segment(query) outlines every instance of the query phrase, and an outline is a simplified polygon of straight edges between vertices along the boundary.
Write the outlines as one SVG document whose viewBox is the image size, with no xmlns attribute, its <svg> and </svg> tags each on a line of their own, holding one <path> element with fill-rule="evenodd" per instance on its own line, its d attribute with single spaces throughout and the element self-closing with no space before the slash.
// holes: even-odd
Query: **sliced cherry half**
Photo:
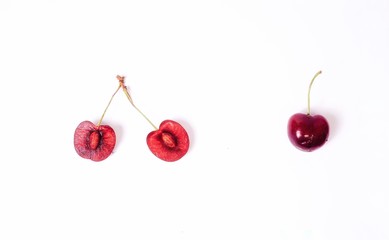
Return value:
<svg viewBox="0 0 389 240">
<path fill-rule="evenodd" d="M 112 96 L 101 117 L 97 125 L 96 125 L 89 121 L 84 121 L 79 124 L 75 131 L 74 136 L 74 147 L 78 155 L 84 158 L 92 160 L 98 162 L 106 159 L 112 153 L 116 143 L 116 136 L 114 130 L 108 125 L 101 125 L 103 119 L 107 110 L 116 94 L 121 87 L 120 84 L 117 89 Z"/>
<path fill-rule="evenodd" d="M 189 137 L 185 129 L 178 123 L 172 120 L 164 120 L 160 125 L 159 129 L 154 131 L 150 132 L 147 137 L 147 144 L 151 152 L 157 157 L 165 161 L 169 162 L 173 162 L 178 160 L 184 156 L 188 152 L 189 146 Z"/>
<path fill-rule="evenodd" d="M 124 76 L 116 76 L 124 92 L 131 104 L 149 123 L 155 130 L 151 132 L 147 135 L 146 141 L 149 148 L 152 153 L 157 157 L 165 161 L 169 162 L 173 162 L 178 160 L 184 156 L 188 152 L 189 146 L 189 137 L 185 129 L 177 122 L 170 120 L 166 120 L 161 123 L 158 129 L 134 103 L 124 83 Z"/>
<path fill-rule="evenodd" d="M 310 91 L 313 83 L 315 79 L 322 71 L 318 71 L 314 76 L 310 83 L 308 91 L 308 110 L 306 114 L 300 113 L 293 114 L 289 119 L 287 127 L 288 135 L 290 142 L 297 148 L 303 151 L 311 152 L 323 146 L 328 139 L 330 130 L 329 125 L 325 117 L 321 115 L 311 115 L 310 110 Z"/>
<path fill-rule="evenodd" d="M 82 157 L 88 159 L 95 161 L 101 161 L 107 158 L 112 153 L 116 143 L 116 136 L 114 130 L 110 126 L 106 125 L 102 125 L 98 126 L 89 121 L 82 121 L 78 126 L 75 131 L 74 136 L 74 144 L 76 152 Z"/>
</svg>

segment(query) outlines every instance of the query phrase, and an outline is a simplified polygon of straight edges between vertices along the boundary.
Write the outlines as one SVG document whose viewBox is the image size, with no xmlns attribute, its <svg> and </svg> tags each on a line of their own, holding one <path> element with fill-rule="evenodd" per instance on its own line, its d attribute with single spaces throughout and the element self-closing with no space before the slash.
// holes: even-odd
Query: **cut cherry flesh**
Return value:
<svg viewBox="0 0 389 240">
<path fill-rule="evenodd" d="M 157 157 L 165 161 L 169 162 L 173 162 L 178 160 L 184 156 L 188 152 L 189 146 L 189 137 L 185 129 L 178 123 L 172 120 L 164 120 L 160 125 L 159 129 L 151 132 L 147 136 L 147 144 L 151 152 Z"/>
<path fill-rule="evenodd" d="M 329 125 L 327 121 L 323 116 L 319 115 L 315 115 L 313 116 L 308 114 L 298 113 L 290 117 L 288 124 L 288 136 L 292 144 L 300 150 L 309 152 L 317 149 L 321 147 L 328 139 L 330 130 Z"/>
<path fill-rule="evenodd" d="M 116 142 L 116 136 L 114 131 L 111 127 L 107 125 L 103 125 L 97 126 L 89 121 L 82 121 L 78 126 L 75 131 L 74 136 L 74 145 L 75 149 L 79 156 L 88 159 L 95 161 L 101 161 L 107 158 L 112 152 L 115 146 Z"/>
</svg>

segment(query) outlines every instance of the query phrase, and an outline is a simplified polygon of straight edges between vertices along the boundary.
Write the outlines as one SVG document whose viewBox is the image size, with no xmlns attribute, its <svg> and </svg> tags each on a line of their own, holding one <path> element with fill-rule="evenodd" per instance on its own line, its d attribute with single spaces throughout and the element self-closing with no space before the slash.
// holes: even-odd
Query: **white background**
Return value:
<svg viewBox="0 0 389 240">
<path fill-rule="evenodd" d="M 47 0 L 25 1 L 1 0 L 0 5 L 0 95 L 1 117 L 0 162 L 0 239 L 186 239 L 297 239 L 302 240 L 389 239 L 389 97 L 387 93 L 389 76 L 389 2 L 385 0 L 284 1 L 208 0 L 184 1 L 176 0 L 156 1 L 51 1 Z M 191 146 L 187 156 L 174 163 L 163 162 L 152 155 L 146 144 L 146 135 L 153 129 L 131 106 L 121 91 L 117 94 L 102 123 L 112 125 L 117 134 L 117 144 L 113 154 L 105 161 L 97 163 L 79 157 L 74 150 L 73 141 L 74 130 L 81 121 L 88 120 L 96 123 L 117 86 L 116 74 L 124 75 L 135 104 L 157 125 L 165 119 L 177 120 L 186 128 L 190 136 Z M 318 70 L 324 71 L 315 81 L 311 94 L 312 114 L 321 114 L 328 119 L 331 129 L 329 141 L 320 149 L 311 153 L 301 152 L 292 146 L 287 138 L 286 125 L 291 114 L 306 111 L 308 83 Z"/>
</svg>

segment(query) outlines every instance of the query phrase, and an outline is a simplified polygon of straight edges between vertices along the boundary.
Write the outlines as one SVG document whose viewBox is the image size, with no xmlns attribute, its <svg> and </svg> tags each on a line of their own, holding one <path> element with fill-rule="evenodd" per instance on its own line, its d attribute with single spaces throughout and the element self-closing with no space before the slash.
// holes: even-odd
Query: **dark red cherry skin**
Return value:
<svg viewBox="0 0 389 240">
<path fill-rule="evenodd" d="M 184 128 L 178 123 L 172 120 L 165 120 L 160 124 L 159 129 L 151 132 L 147 136 L 146 141 L 149 148 L 152 153 L 157 157 L 162 160 L 169 162 L 173 162 L 178 160 L 182 158 L 188 151 L 190 143 L 188 134 Z"/>
<path fill-rule="evenodd" d="M 83 158 L 92 160 L 98 162 L 106 159 L 112 153 L 116 143 L 116 136 L 114 131 L 111 127 L 107 125 L 103 125 L 97 126 L 89 121 L 82 121 L 78 126 L 75 131 L 74 136 L 74 146 L 77 154 Z"/>
<path fill-rule="evenodd" d="M 287 128 L 288 134 L 289 139 L 294 146 L 303 151 L 311 152 L 323 146 L 328 139 L 330 130 L 329 125 L 327 121 L 323 116 L 319 115 L 313 115 L 298 113 L 290 117 Z"/>
</svg>

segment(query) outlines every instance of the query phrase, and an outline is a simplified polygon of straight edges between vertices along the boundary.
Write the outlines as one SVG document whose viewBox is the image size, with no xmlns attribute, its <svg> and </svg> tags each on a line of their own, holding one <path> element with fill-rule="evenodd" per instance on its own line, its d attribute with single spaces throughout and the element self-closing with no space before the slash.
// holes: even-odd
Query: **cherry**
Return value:
<svg viewBox="0 0 389 240">
<path fill-rule="evenodd" d="M 147 144 L 150 150 L 154 155 L 163 160 L 170 162 L 176 161 L 183 157 L 187 153 L 189 146 L 189 138 L 187 133 L 183 127 L 178 123 L 172 120 L 164 120 L 160 125 L 159 129 L 154 131 L 150 132 L 147 137 Z"/>
<path fill-rule="evenodd" d="M 168 162 L 172 162 L 176 161 L 180 159 L 188 152 L 189 146 L 189 137 L 186 131 L 179 123 L 172 120 L 164 120 L 158 128 L 142 113 L 140 109 L 136 107 L 124 83 L 124 77 L 118 75 L 117 77 L 124 92 L 133 107 L 150 123 L 154 130 L 148 134 L 146 138 L 146 142 L 150 150 L 154 155 L 160 159 Z"/>
<path fill-rule="evenodd" d="M 113 129 L 108 125 L 101 125 L 103 119 L 107 110 L 116 94 L 121 87 L 120 85 L 112 96 L 99 121 L 97 125 L 96 125 L 89 121 L 84 121 L 79 124 L 76 129 L 74 135 L 74 145 L 75 149 L 79 156 L 83 158 L 89 159 L 98 162 L 106 159 L 112 152 L 115 146 L 116 142 L 116 135 Z"/>
<path fill-rule="evenodd" d="M 319 71 L 314 76 L 310 83 L 308 93 L 308 109 L 307 114 L 297 113 L 291 116 L 288 122 L 287 128 L 288 134 L 289 139 L 294 146 L 300 150 L 309 152 L 317 149 L 324 145 L 328 139 L 329 135 L 329 125 L 325 117 L 321 115 L 311 115 L 310 110 L 310 93 L 312 85 L 317 76 L 323 72 Z"/>
<path fill-rule="evenodd" d="M 101 161 L 107 158 L 112 152 L 115 146 L 116 140 L 116 136 L 114 130 L 110 126 L 106 125 L 100 125 L 98 126 L 89 121 L 83 121 L 77 126 L 74 136 L 74 144 L 76 152 L 82 157 L 88 159 L 95 161 Z"/>
</svg>

